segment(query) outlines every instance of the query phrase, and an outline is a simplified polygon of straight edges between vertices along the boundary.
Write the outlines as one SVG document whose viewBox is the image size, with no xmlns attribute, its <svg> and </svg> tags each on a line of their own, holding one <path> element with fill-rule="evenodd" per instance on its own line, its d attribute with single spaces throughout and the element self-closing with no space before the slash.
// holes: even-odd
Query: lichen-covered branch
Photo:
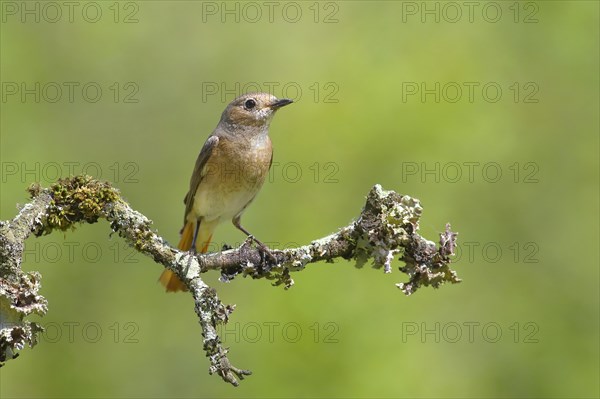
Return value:
<svg viewBox="0 0 600 399">
<path fill-rule="evenodd" d="M 177 274 L 192 294 L 202 330 L 203 347 L 211 364 L 208 372 L 217 374 L 233 385 L 251 372 L 236 368 L 231 363 L 217 333 L 217 324 L 226 323 L 235 306 L 224 305 L 219 299 L 216 290 L 205 284 L 200 274 L 214 269 L 220 272 L 222 281 L 228 281 L 240 275 L 273 280 L 273 285 L 293 286 L 291 272 L 300 271 L 310 264 L 322 261 L 332 262 L 336 257 L 355 261 L 359 268 L 371 260 L 374 268 L 383 268 L 385 273 L 391 273 L 393 259 L 397 257 L 405 263 L 399 270 L 409 276 L 408 282 L 395 284 L 408 296 L 423 286 L 438 287 L 445 282 L 457 283 L 461 280 L 449 266 L 456 244 L 456 233 L 451 232 L 449 224 L 440 236 L 439 246 L 417 234 L 422 209 L 418 200 L 389 191 L 385 191 L 377 184 L 368 194 L 365 206 L 356 221 L 333 234 L 300 247 L 271 251 L 273 256 L 267 256 L 248 239 L 240 248 L 209 254 L 195 255 L 175 249 L 151 229 L 151 221 L 131 207 L 109 183 L 99 181 L 87 176 L 77 176 L 60 180 L 49 188 L 32 185 L 29 190 L 32 200 L 24 206 L 13 220 L 0 222 L 0 364 L 15 357 L 18 351 L 26 345 L 34 346 L 41 326 L 26 321 L 25 317 L 31 313 L 44 314 L 47 309 L 47 300 L 38 294 L 41 276 L 37 273 L 24 273 L 21 269 L 24 242 L 32 234 L 39 236 L 58 230 L 64 231 L 74 228 L 79 222 L 95 223 L 102 217 L 109 222 L 112 230 L 120 235 L 134 248 Z"/>
</svg>

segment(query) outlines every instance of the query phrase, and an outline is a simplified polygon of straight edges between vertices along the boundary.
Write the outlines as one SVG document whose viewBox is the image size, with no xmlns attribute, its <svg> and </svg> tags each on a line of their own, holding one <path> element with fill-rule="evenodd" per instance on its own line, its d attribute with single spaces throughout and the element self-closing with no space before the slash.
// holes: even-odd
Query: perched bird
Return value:
<svg viewBox="0 0 600 399">
<path fill-rule="evenodd" d="M 185 251 L 206 252 L 216 226 L 224 220 L 232 220 L 233 225 L 247 235 L 252 235 L 240 225 L 241 215 L 252 201 L 262 186 L 269 171 L 272 161 L 272 147 L 268 132 L 272 118 L 278 109 L 293 102 L 289 99 L 279 99 L 268 93 L 249 93 L 236 98 L 225 109 L 217 126 L 204 144 L 197 159 L 190 181 L 189 190 L 184 200 L 185 206 L 184 223 L 178 248 Z M 186 287 L 172 271 L 165 269 L 159 279 L 167 292 L 186 291 Z M 255 239 L 262 248 L 266 248 L 261 242 Z"/>
</svg>

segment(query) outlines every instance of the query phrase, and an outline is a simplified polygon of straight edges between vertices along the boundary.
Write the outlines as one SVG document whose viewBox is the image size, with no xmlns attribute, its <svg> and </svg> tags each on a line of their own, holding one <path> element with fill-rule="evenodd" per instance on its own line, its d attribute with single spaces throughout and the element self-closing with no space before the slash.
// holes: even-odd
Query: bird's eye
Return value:
<svg viewBox="0 0 600 399">
<path fill-rule="evenodd" d="M 253 99 L 249 99 L 245 101 L 244 106 L 247 110 L 249 110 L 253 109 L 256 105 L 256 101 Z"/>
</svg>

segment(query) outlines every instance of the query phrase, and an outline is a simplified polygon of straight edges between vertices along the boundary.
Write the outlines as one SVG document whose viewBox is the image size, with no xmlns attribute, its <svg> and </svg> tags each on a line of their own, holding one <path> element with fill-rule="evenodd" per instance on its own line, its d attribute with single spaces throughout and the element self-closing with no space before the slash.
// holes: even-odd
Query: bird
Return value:
<svg viewBox="0 0 600 399">
<path fill-rule="evenodd" d="M 269 93 L 247 93 L 236 98 L 227 105 L 216 127 L 206 140 L 197 158 L 190 180 L 189 189 L 184 199 L 185 209 L 183 227 L 180 232 L 179 250 L 197 253 L 206 253 L 216 227 L 221 222 L 231 220 L 234 226 L 256 242 L 263 250 L 268 251 L 265 245 L 248 232 L 241 224 L 241 216 L 260 190 L 269 172 L 273 157 L 272 144 L 269 135 L 270 124 L 277 110 L 292 103 L 292 99 L 284 98 L 280 99 Z M 168 292 L 186 291 L 187 287 L 171 270 L 165 269 L 158 280 Z"/>
</svg>

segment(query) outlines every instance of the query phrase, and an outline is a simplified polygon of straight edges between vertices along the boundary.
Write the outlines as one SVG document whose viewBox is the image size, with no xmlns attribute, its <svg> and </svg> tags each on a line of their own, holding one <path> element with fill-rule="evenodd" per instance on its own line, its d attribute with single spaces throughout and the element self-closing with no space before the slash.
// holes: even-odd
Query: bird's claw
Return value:
<svg viewBox="0 0 600 399">
<path fill-rule="evenodd" d="M 261 257 L 261 265 L 263 265 L 263 269 L 267 272 L 271 270 L 271 264 L 277 264 L 277 259 L 268 247 L 252 235 L 249 235 L 242 245 L 241 247 L 250 246 L 252 242 L 256 243 L 259 252 Z"/>
</svg>

